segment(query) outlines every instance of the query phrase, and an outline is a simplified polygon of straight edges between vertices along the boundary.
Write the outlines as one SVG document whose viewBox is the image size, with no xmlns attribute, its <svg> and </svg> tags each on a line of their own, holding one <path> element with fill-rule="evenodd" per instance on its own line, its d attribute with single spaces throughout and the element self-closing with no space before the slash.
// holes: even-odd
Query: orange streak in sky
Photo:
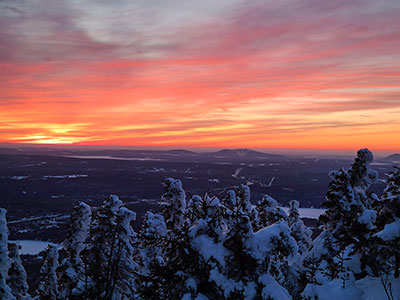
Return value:
<svg viewBox="0 0 400 300">
<path fill-rule="evenodd" d="M 277 3 L 268 7 L 261 2 L 231 10 L 211 20 L 175 25 L 172 21 L 171 33 L 162 26 L 134 31 L 117 27 L 111 30 L 101 30 L 102 22 L 78 22 L 73 9 L 64 15 L 62 10 L 57 10 L 59 18 L 53 16 L 54 10 L 47 11 L 45 6 L 31 15 L 29 9 L 24 16 L 7 14 L 0 24 L 0 36 L 6 37 L 0 51 L 0 142 L 59 144 L 77 144 L 185 147 L 222 147 L 348 149 L 368 147 L 374 150 L 400 151 L 400 26 L 394 26 L 400 18 L 400 7 L 376 9 L 372 3 L 369 10 L 363 11 L 351 2 L 338 5 L 322 14 L 316 12 L 320 4 L 305 1 L 299 3 L 296 13 L 288 6 Z"/>
</svg>

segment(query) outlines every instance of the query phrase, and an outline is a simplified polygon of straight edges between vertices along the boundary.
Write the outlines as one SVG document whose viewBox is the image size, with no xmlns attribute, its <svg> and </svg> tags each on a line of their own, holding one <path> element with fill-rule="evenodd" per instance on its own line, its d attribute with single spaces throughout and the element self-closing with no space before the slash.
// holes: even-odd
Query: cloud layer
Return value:
<svg viewBox="0 0 400 300">
<path fill-rule="evenodd" d="M 61 1 L 39 0 L 34 2 L 3 0 L 0 5 L 0 142 L 65 143 L 152 146 L 319 148 L 349 149 L 367 147 L 378 150 L 400 150 L 400 31 L 400 26 L 395 26 L 400 18 L 400 3 L 395 0 L 319 1 L 315 0 L 253 1 L 133 1 Z"/>
</svg>

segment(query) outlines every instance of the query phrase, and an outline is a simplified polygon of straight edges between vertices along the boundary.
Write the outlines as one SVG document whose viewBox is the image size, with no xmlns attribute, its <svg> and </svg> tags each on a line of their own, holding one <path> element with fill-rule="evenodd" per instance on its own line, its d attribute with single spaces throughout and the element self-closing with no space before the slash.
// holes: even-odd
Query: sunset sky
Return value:
<svg viewBox="0 0 400 300">
<path fill-rule="evenodd" d="M 63 1 L 45 0 L 0 0 L 0 142 L 58 144 L 187 147 L 219 147 L 337 149 L 355 149 L 366 147 L 376 150 L 400 151 L 400 0 L 270 0 L 266 1 L 190 0 L 67 0 Z"/>
</svg>

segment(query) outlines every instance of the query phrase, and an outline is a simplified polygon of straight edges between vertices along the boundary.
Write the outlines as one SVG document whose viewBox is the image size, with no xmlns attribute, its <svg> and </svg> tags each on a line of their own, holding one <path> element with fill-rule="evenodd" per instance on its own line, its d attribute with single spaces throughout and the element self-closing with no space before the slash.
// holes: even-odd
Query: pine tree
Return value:
<svg viewBox="0 0 400 300">
<path fill-rule="evenodd" d="M 180 299 L 191 290 L 196 279 L 191 280 L 189 279 L 196 276 L 194 270 L 198 270 L 199 253 L 192 247 L 188 225 L 184 223 L 179 232 L 175 231 L 170 232 L 164 240 L 162 244 L 163 250 L 163 260 L 152 260 L 149 265 L 149 269 L 146 275 L 140 277 L 141 281 L 138 292 L 140 299 L 153 300 L 157 300 Z"/>
<path fill-rule="evenodd" d="M 49 244 L 44 253 L 44 262 L 40 271 L 42 279 L 37 291 L 38 298 L 41 300 L 52 300 L 57 299 L 58 295 L 58 288 L 56 270 L 59 264 L 58 261 L 59 256 L 57 248 L 53 245 Z"/>
<path fill-rule="evenodd" d="M 300 220 L 299 206 L 299 202 L 296 200 L 291 200 L 289 203 L 289 212 L 288 219 L 287 219 L 289 227 L 290 227 L 294 224 Z"/>
<path fill-rule="evenodd" d="M 290 257 L 296 255 L 298 250 L 296 242 L 290 235 L 290 230 L 285 221 L 276 223 L 271 226 L 265 226 L 254 233 L 250 218 L 254 217 L 253 209 L 247 209 L 243 203 L 250 203 L 249 190 L 246 192 L 228 191 L 223 203 L 226 228 L 223 239 L 224 253 L 224 263 L 217 266 L 210 271 L 210 278 L 220 289 L 219 293 L 222 299 L 291 299 L 288 292 L 281 284 L 288 278 Z M 269 291 L 276 290 L 275 296 Z M 278 210 L 273 210 L 274 215 Z"/>
<path fill-rule="evenodd" d="M 202 229 L 202 233 L 207 233 L 203 231 L 207 231 L 211 236 L 215 235 L 218 236 L 221 230 L 224 230 L 226 226 L 223 220 L 223 216 L 226 211 L 222 206 L 218 197 L 214 196 L 210 197 L 207 192 L 203 197 L 198 196 L 200 195 L 195 195 L 189 200 L 187 212 L 190 220 L 189 225 L 195 225 L 201 223 L 207 223 L 206 229 Z"/>
<path fill-rule="evenodd" d="M 393 171 L 389 174 L 385 184 L 387 184 L 382 195 L 381 201 L 378 203 L 377 232 L 376 234 L 377 240 L 370 254 L 376 263 L 374 266 L 374 271 L 380 275 L 380 273 L 389 274 L 392 272 L 396 278 L 400 276 L 400 168 L 395 166 Z"/>
<path fill-rule="evenodd" d="M 110 295 L 115 299 L 127 300 L 132 299 L 136 291 L 135 273 L 137 272 L 138 266 L 134 259 L 134 245 L 138 243 L 136 240 L 137 236 L 130 223 L 136 219 L 136 213 L 124 207 L 121 207 L 118 213 L 116 234 L 117 236 L 117 246 L 114 260 L 112 264 L 112 272 L 109 280 L 111 287 Z"/>
<path fill-rule="evenodd" d="M 271 225 L 280 221 L 286 221 L 287 217 L 286 213 L 278 206 L 278 202 L 273 198 L 268 195 L 264 195 L 261 201 L 256 204 L 255 209 L 256 213 L 254 214 L 257 216 L 253 221 L 253 226 L 254 230 L 258 230 L 270 225 Z"/>
<path fill-rule="evenodd" d="M 221 204 L 220 200 L 216 197 L 210 197 L 207 193 L 202 197 L 194 195 L 189 203 L 189 207 L 198 212 L 197 216 L 191 224 L 189 235 L 191 247 L 198 253 L 196 263 L 192 268 L 191 272 L 188 277 L 185 283 L 189 288 L 190 294 L 199 297 L 206 297 L 218 299 L 221 295 L 220 290 L 215 281 L 211 280 L 211 270 L 221 269 L 224 263 L 220 251 L 223 250 L 224 234 L 227 227 L 223 216 L 225 211 Z"/>
<path fill-rule="evenodd" d="M 306 271 L 308 267 L 311 267 L 310 271 L 312 272 L 312 266 L 307 266 L 306 270 L 303 270 L 303 259 L 307 254 L 311 246 L 312 240 L 312 230 L 305 226 L 304 222 L 301 220 L 299 212 L 299 202 L 296 200 L 291 200 L 289 203 L 290 209 L 289 207 L 288 225 L 290 229 L 290 234 L 296 241 L 298 247 L 298 251 L 299 255 L 296 259 L 292 264 L 287 263 L 284 267 L 285 275 L 285 280 L 283 285 L 288 288 L 293 295 L 300 298 L 300 293 L 304 288 L 307 281 L 307 273 Z M 309 264 L 310 260 L 305 263 Z"/>
<path fill-rule="evenodd" d="M 229 254 L 224 257 L 225 261 L 221 268 L 215 267 L 211 272 L 211 278 L 220 289 L 220 293 L 227 299 L 237 299 L 244 298 L 245 288 L 246 286 L 254 291 L 258 285 L 257 280 L 257 269 L 258 265 L 257 260 L 252 254 L 251 248 L 248 247 L 248 241 L 254 236 L 251 223 L 248 215 L 235 212 L 235 218 L 227 219 L 228 230 L 223 241 L 223 245 Z M 225 282 L 230 282 L 229 287 Z"/>
<path fill-rule="evenodd" d="M 86 276 L 85 271 L 85 267 L 80 255 L 86 246 L 86 241 L 91 220 L 91 209 L 86 203 L 81 202 L 74 206 L 71 215 L 71 221 L 68 230 L 66 240 L 63 242 L 63 246 L 66 252 L 66 258 L 61 263 L 57 271 L 59 286 L 59 294 L 61 299 L 74 299 L 74 293 L 79 298 L 82 294 L 85 287 L 85 282 Z"/>
<path fill-rule="evenodd" d="M 10 262 L 10 266 L 8 272 L 7 280 L 7 284 L 11 289 L 12 293 L 17 300 L 25 300 L 32 299 L 28 293 L 27 275 L 22 263 L 19 253 L 20 246 L 14 243 L 8 243 L 8 255 Z"/>
<path fill-rule="evenodd" d="M 323 273 L 327 279 L 343 278 L 349 275 L 348 270 L 358 278 L 365 276 L 369 270 L 368 266 L 370 258 L 368 258 L 375 226 L 376 216 L 376 212 L 373 208 L 377 200 L 376 196 L 368 191 L 371 184 L 377 181 L 377 173 L 369 168 L 373 158 L 372 153 L 366 149 L 362 149 L 357 152 L 357 156 L 350 168 L 330 172 L 331 181 L 326 196 L 326 200 L 323 204 L 326 209 L 325 213 L 321 215 L 319 221 L 325 230 L 313 242 L 313 246 L 306 259 L 305 262 L 309 261 L 311 255 L 314 259 L 314 263 L 318 263 L 320 268 L 326 270 L 323 272 L 319 272 L 319 276 Z M 348 266 L 349 270 L 339 268 L 341 263 L 349 259 L 352 258 L 353 263 Z M 361 268 L 357 267 L 358 264 Z"/>
<path fill-rule="evenodd" d="M 235 189 L 229 190 L 227 191 L 225 196 L 222 201 L 224 206 L 234 214 L 243 214 L 250 215 L 254 207 L 251 205 L 250 192 L 250 188 L 246 185 L 241 185 Z"/>
<path fill-rule="evenodd" d="M 90 227 L 88 241 L 88 247 L 82 253 L 84 262 L 88 269 L 87 271 L 88 277 L 84 295 L 90 299 L 129 299 L 133 297 L 135 286 L 133 275 L 136 267 L 133 261 L 133 245 L 135 242 L 136 235 L 130 224 L 132 220 L 136 217 L 135 213 L 123 207 L 121 202 L 117 196 L 112 195 L 106 198 L 103 204 L 94 216 Z"/>
<path fill-rule="evenodd" d="M 182 184 L 180 180 L 176 180 L 172 178 L 168 178 L 163 182 L 164 188 L 164 193 L 161 198 L 162 211 L 167 228 L 171 230 L 178 230 L 182 226 L 185 219 L 186 207 L 186 196 L 185 192 L 182 187 Z"/>
<path fill-rule="evenodd" d="M 152 213 L 148 211 L 145 216 L 141 230 L 139 234 L 139 250 L 138 257 L 140 268 L 140 273 L 143 275 L 148 275 L 151 262 L 158 262 L 162 264 L 163 262 L 162 246 L 167 236 L 167 228 L 162 215 Z"/>
<path fill-rule="evenodd" d="M 12 295 L 10 287 L 7 285 L 6 281 L 9 268 L 8 249 L 8 231 L 6 217 L 6 210 L 1 208 L 0 209 L 0 299 L 5 300 L 13 300 L 16 298 Z"/>
<path fill-rule="evenodd" d="M 334 171 L 329 174 L 332 179 L 326 197 L 326 201 L 323 205 L 327 208 L 325 214 L 320 217 L 320 221 L 331 234 L 330 249 L 332 257 L 336 256 L 340 251 L 351 245 L 354 253 L 358 251 L 359 255 L 363 249 L 365 249 L 373 232 L 376 216 L 376 212 L 372 209 L 376 196 L 368 192 L 368 189 L 371 184 L 377 181 L 377 173 L 368 167 L 372 161 L 373 157 L 372 153 L 366 149 L 362 149 L 357 152 L 357 157 L 351 167 L 347 170 Z"/>
<path fill-rule="evenodd" d="M 300 215 L 298 210 L 299 206 L 299 202 L 296 200 L 291 200 L 289 203 L 290 207 L 289 209 L 288 224 L 291 230 L 291 236 L 295 239 L 297 243 L 299 248 L 299 252 L 301 255 L 307 253 L 307 252 L 311 246 L 312 238 L 311 239 L 312 233 L 311 229 L 307 228 L 302 220 L 301 221 Z"/>
<path fill-rule="evenodd" d="M 185 296 L 188 300 L 203 295 L 211 295 L 216 299 L 215 285 L 209 283 L 209 274 L 210 266 L 214 266 L 217 262 L 202 251 L 205 247 L 210 251 L 209 247 L 219 242 L 218 232 L 214 232 L 214 229 L 219 228 L 219 223 L 220 204 L 217 197 L 209 197 L 206 193 L 203 198 L 196 195 L 190 199 L 186 213 L 188 219 L 184 219 L 180 230 L 170 230 L 168 234 L 163 236 L 161 240 L 162 255 L 162 259 L 152 260 L 150 264 L 149 272 L 143 277 L 139 292 L 141 299 L 180 299 Z"/>
</svg>

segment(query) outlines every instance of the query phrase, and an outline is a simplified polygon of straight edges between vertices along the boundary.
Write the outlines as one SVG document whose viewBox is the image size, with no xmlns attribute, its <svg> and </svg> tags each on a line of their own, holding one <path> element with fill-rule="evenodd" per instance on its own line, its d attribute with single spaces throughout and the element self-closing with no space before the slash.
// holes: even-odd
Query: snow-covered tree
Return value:
<svg viewBox="0 0 400 300">
<path fill-rule="evenodd" d="M 283 221 L 287 221 L 287 215 L 278 205 L 278 203 L 275 199 L 268 195 L 264 195 L 261 201 L 258 201 L 255 207 L 255 212 L 256 218 L 252 220 L 254 230 L 258 230 L 283 220 Z"/>
<path fill-rule="evenodd" d="M 289 227 L 290 227 L 294 224 L 300 220 L 299 206 L 299 202 L 296 200 L 291 200 L 289 203 L 289 212 L 287 220 L 288 222 Z"/>
<path fill-rule="evenodd" d="M 394 171 L 390 173 L 386 181 L 387 185 L 383 192 L 381 200 L 378 204 L 377 231 L 378 231 L 375 235 L 377 239 L 371 250 L 371 256 L 373 256 L 376 263 L 374 270 L 379 273 L 380 271 L 389 275 L 392 271 L 397 279 L 400 275 L 400 167 L 394 167 Z"/>
<path fill-rule="evenodd" d="M 136 235 L 130 224 L 136 217 L 135 213 L 122 206 L 122 202 L 116 195 L 112 195 L 106 198 L 103 204 L 94 215 L 89 231 L 88 242 L 88 246 L 82 253 L 84 262 L 88 269 L 87 272 L 89 278 L 85 281 L 89 283 L 85 289 L 85 294 L 91 299 L 132 299 L 135 290 L 134 275 L 136 266 L 133 260 L 133 244 L 135 243 Z"/>
<path fill-rule="evenodd" d="M 173 230 L 163 237 L 162 242 L 162 249 L 163 259 L 152 260 L 147 276 L 143 278 L 139 293 L 143 299 L 180 299 L 186 296 L 185 300 L 206 295 L 212 295 L 216 298 L 215 285 L 209 283 L 209 269 L 217 263 L 214 258 L 207 256 L 213 246 L 211 245 L 218 245 L 221 247 L 219 236 L 220 204 L 218 197 L 209 197 L 206 193 L 203 197 L 195 195 L 189 201 L 186 215 L 188 219 L 184 220 L 183 225 L 179 231 Z"/>
<path fill-rule="evenodd" d="M 70 223 L 67 234 L 67 237 L 63 243 L 63 246 L 66 252 L 66 256 L 61 263 L 57 271 L 59 287 L 59 294 L 61 299 L 73 299 L 74 295 L 81 295 L 85 286 L 85 280 L 86 276 L 85 271 L 85 267 L 80 255 L 83 250 L 86 246 L 85 241 L 86 241 L 91 220 L 91 208 L 86 204 L 81 202 L 74 206 L 71 214 Z"/>
<path fill-rule="evenodd" d="M 6 210 L 1 208 L 0 209 L 0 299 L 5 300 L 12 300 L 16 298 L 12 295 L 10 287 L 7 285 L 6 281 L 9 268 L 8 249 L 8 231 L 6 217 Z"/>
<path fill-rule="evenodd" d="M 138 293 L 141 299 L 155 300 L 162 299 L 180 299 L 193 288 L 193 284 L 197 280 L 189 280 L 197 269 L 199 256 L 197 252 L 192 246 L 189 234 L 189 228 L 187 224 L 183 224 L 179 232 L 175 231 L 167 235 L 162 244 L 163 250 L 163 260 L 152 260 L 149 265 L 148 273 L 140 278 L 140 283 Z"/>
<path fill-rule="evenodd" d="M 253 209 L 250 199 L 250 188 L 246 185 L 241 185 L 233 189 L 227 191 L 225 196 L 222 200 L 224 207 L 230 211 L 233 215 L 242 214 L 250 215 L 250 214 Z"/>
<path fill-rule="evenodd" d="M 377 172 L 369 168 L 374 157 L 368 149 L 362 149 L 357 152 L 357 156 L 350 168 L 330 172 L 331 180 L 324 205 L 326 210 L 319 220 L 325 230 L 313 241 L 311 249 L 304 261 L 304 272 L 312 280 L 306 288 L 303 294 L 307 299 L 315 299 L 320 287 L 329 291 L 329 287 L 339 285 L 339 292 L 344 292 L 355 283 L 355 278 L 362 278 L 369 272 L 371 259 L 369 250 L 373 242 L 372 238 L 375 230 L 376 212 L 373 208 L 376 206 L 377 196 L 369 192 L 370 185 L 378 180 Z"/>
<path fill-rule="evenodd" d="M 162 211 L 167 228 L 171 230 L 178 230 L 182 226 L 185 219 L 186 207 L 186 196 L 185 192 L 182 187 L 182 184 L 180 180 L 176 180 L 172 178 L 168 178 L 163 182 L 164 188 L 164 193 L 161 198 Z"/>
<path fill-rule="evenodd" d="M 357 253 L 362 256 L 362 251 L 367 247 L 373 233 L 374 225 L 376 218 L 376 212 L 373 208 L 373 204 L 377 199 L 376 195 L 369 193 L 368 189 L 371 184 L 377 181 L 377 173 L 369 168 L 373 158 L 372 153 L 366 149 L 362 149 L 357 152 L 357 157 L 351 168 L 330 172 L 331 181 L 324 205 L 327 209 L 325 213 L 320 218 L 320 222 L 329 233 L 329 239 L 327 239 L 325 244 L 329 251 L 330 259 L 336 256 L 342 251 L 349 247 L 349 254 Z"/>
<path fill-rule="evenodd" d="M 305 254 L 309 249 L 311 245 L 312 239 L 312 232 L 310 228 L 306 227 L 304 223 L 301 219 L 298 209 L 299 209 L 299 202 L 296 200 L 291 200 L 289 203 L 290 207 L 289 209 L 288 224 L 291 230 L 291 236 L 293 236 L 296 241 L 298 245 L 300 254 Z"/>
<path fill-rule="evenodd" d="M 214 293 L 218 299 L 291 299 L 289 293 L 281 284 L 287 277 L 290 257 L 298 252 L 295 240 L 290 235 L 290 230 L 285 222 L 266 227 L 254 233 L 250 218 L 254 217 L 253 210 L 250 204 L 250 192 L 247 186 L 241 186 L 238 191 L 230 190 L 222 202 L 223 220 L 224 230 L 219 232 L 219 238 L 214 240 L 201 236 L 204 240 L 204 246 L 200 247 L 203 257 L 209 257 L 207 261 L 209 266 L 209 280 L 215 288 Z M 204 296 L 210 295 L 203 292 Z"/>
<path fill-rule="evenodd" d="M 136 219 L 136 213 L 124 207 L 121 207 L 118 213 L 116 234 L 117 244 L 116 250 L 109 281 L 112 287 L 110 295 L 113 295 L 114 299 L 118 299 L 125 300 L 132 299 L 136 291 L 135 274 L 138 268 L 137 263 L 133 260 L 134 250 L 134 246 L 136 243 L 136 238 L 137 236 L 130 223 Z"/>
<path fill-rule="evenodd" d="M 252 254 L 251 248 L 249 247 L 248 242 L 254 235 L 249 216 L 236 212 L 236 217 L 227 220 L 228 230 L 222 244 L 227 251 L 223 257 L 224 261 L 221 268 L 215 267 L 211 272 L 211 279 L 220 289 L 220 293 L 227 298 L 244 298 L 247 293 L 255 293 L 257 285 L 257 269 L 258 265 L 257 260 Z"/>
<path fill-rule="evenodd" d="M 221 231 L 225 229 L 226 225 L 223 219 L 224 215 L 227 211 L 226 208 L 221 205 L 219 198 L 215 196 L 211 197 L 206 193 L 202 198 L 198 195 L 194 195 L 189 201 L 188 206 L 188 213 L 190 221 L 190 225 L 195 225 L 200 223 L 204 224 L 205 222 L 207 225 L 205 229 L 203 225 L 200 231 L 196 230 L 197 233 L 206 233 L 218 239 L 218 238 L 221 233 Z"/>
<path fill-rule="evenodd" d="M 19 253 L 20 246 L 15 243 L 8 243 L 8 255 L 10 263 L 7 279 L 7 284 L 11 289 L 12 293 L 17 300 L 25 300 L 32 299 L 28 293 L 27 275 L 22 263 Z"/>
<path fill-rule="evenodd" d="M 192 295 L 212 297 L 218 298 L 220 289 L 215 282 L 211 279 L 212 269 L 221 269 L 225 262 L 224 257 L 227 253 L 223 246 L 224 238 L 224 233 L 227 228 L 223 215 L 225 211 L 218 197 L 210 197 L 207 193 L 202 198 L 196 195 L 194 195 L 189 203 L 189 207 L 198 212 L 197 217 L 191 226 L 189 234 L 191 246 L 198 254 L 196 266 L 192 267 L 193 271 L 191 275 L 186 281 L 186 285 L 190 285 L 190 291 Z"/>
<path fill-rule="evenodd" d="M 140 273 L 144 275 L 148 274 L 151 263 L 155 261 L 161 264 L 163 263 L 163 247 L 165 240 L 167 236 L 167 228 L 162 215 L 153 213 L 148 211 L 145 216 L 141 230 L 139 234 L 139 251 L 137 259 L 138 259 L 140 267 Z"/>
<path fill-rule="evenodd" d="M 287 263 L 282 269 L 286 271 L 285 276 L 284 286 L 290 290 L 292 295 L 299 297 L 299 294 L 303 289 L 307 281 L 305 275 L 305 271 L 302 267 L 303 261 L 311 246 L 312 240 L 312 231 L 310 228 L 306 227 L 303 221 L 300 217 L 299 210 L 299 202 L 296 200 L 291 200 L 289 203 L 289 208 L 288 225 L 290 229 L 290 234 L 295 240 L 297 244 L 299 256 L 296 257 L 291 263 Z"/>
<path fill-rule="evenodd" d="M 58 288 L 56 270 L 59 264 L 58 261 L 59 255 L 57 247 L 49 244 L 44 253 L 44 262 L 42 266 L 40 271 L 41 275 L 41 281 L 39 286 L 37 290 L 38 299 L 43 300 L 52 300 L 57 299 L 58 295 Z"/>
</svg>

